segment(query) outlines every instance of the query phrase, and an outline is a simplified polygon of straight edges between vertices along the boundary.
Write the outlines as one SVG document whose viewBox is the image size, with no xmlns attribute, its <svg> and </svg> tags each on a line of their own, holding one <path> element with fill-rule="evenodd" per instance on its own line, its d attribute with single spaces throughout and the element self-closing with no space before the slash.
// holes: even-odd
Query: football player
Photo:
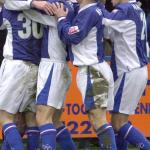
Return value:
<svg viewBox="0 0 150 150">
<path fill-rule="evenodd" d="M 29 104 L 32 112 L 35 112 L 35 108 L 33 107 L 35 98 L 37 77 L 38 66 L 40 59 L 40 52 L 42 33 L 43 35 L 42 27 L 38 24 L 34 22 L 29 19 L 20 11 L 11 11 L 4 8 L 2 9 L 0 18 L 1 20 L 1 28 L 6 28 L 8 32 L 4 48 L 4 54 L 3 52 L 4 58 L 0 71 L 0 93 L 1 97 L 0 104 L 0 111 L 1 115 L 0 118 L 0 122 L 3 128 L 4 136 L 4 140 L 10 149 L 20 150 L 24 149 L 22 141 L 18 131 L 14 122 L 14 116 L 18 111 L 23 112 Z M 29 131 L 33 131 L 39 133 L 38 128 L 34 126 L 37 124 L 33 121 L 33 117 L 35 121 L 35 119 L 34 114 L 28 115 L 27 122 L 27 126 L 29 127 Z M 35 136 L 30 133 L 29 139 Z M 34 146 L 37 150 L 36 144 Z M 32 145 L 34 144 L 31 141 Z"/>
<path fill-rule="evenodd" d="M 37 95 L 37 120 L 41 134 L 42 144 L 43 149 L 49 148 L 56 149 L 56 138 L 60 145 L 62 150 L 66 150 L 67 149 L 71 150 L 75 150 L 76 146 L 72 140 L 69 132 L 65 126 L 60 122 L 61 110 L 60 110 L 63 106 L 64 100 L 71 81 L 71 77 L 69 69 L 67 63 L 67 56 L 66 45 L 61 42 L 58 36 L 57 27 L 57 21 L 54 16 L 49 16 L 45 14 L 38 11 L 32 10 L 27 10 L 23 12 L 31 19 L 44 25 L 44 32 L 42 45 L 41 52 L 41 60 L 39 68 L 38 76 Z M 17 9 L 27 9 L 31 6 L 41 10 L 46 9 L 47 14 L 51 14 L 53 12 L 49 12 L 49 6 L 46 6 L 45 1 L 34 1 L 28 6 L 22 3 L 22 1 L 8 1 L 7 8 L 16 10 Z M 17 8 L 20 2 L 22 7 Z M 65 4 L 70 8 L 70 3 Z M 57 132 L 55 131 L 57 127 Z"/>
<path fill-rule="evenodd" d="M 115 137 L 113 129 L 111 125 L 107 123 L 106 116 L 106 112 L 107 104 L 112 106 L 114 99 L 113 93 L 114 87 L 113 76 L 110 67 L 104 59 L 103 42 L 103 23 L 102 25 L 103 15 L 101 10 L 98 6 L 99 4 L 94 0 L 78 0 L 80 7 L 78 13 L 75 17 L 71 23 L 70 19 L 67 17 L 69 13 L 67 9 L 64 9 L 64 5 L 53 4 L 53 10 L 54 14 L 58 17 L 58 27 L 59 35 L 61 39 L 64 43 L 71 44 L 70 57 L 74 65 L 78 67 L 77 80 L 77 84 L 82 96 L 83 101 L 90 120 L 97 134 L 99 142 L 99 146 L 101 150 L 116 150 Z"/>
<path fill-rule="evenodd" d="M 143 134 L 128 121 L 130 115 L 134 114 L 139 101 L 143 93 L 146 86 L 148 77 L 147 64 L 147 59 L 146 55 L 147 51 L 147 34 L 145 14 L 141 8 L 137 5 L 136 0 L 112 0 L 112 2 L 115 7 L 111 14 L 104 10 L 103 13 L 105 17 L 103 20 L 103 24 L 107 27 L 106 29 L 105 36 L 111 38 L 114 46 L 113 50 L 112 59 L 112 67 L 115 84 L 114 93 L 115 96 L 114 105 L 109 107 L 110 111 L 112 108 L 112 117 L 111 122 L 114 129 L 116 133 L 117 149 L 120 150 L 127 150 L 127 146 L 128 142 L 134 146 L 139 148 L 142 150 L 150 150 L 150 144 Z"/>
</svg>

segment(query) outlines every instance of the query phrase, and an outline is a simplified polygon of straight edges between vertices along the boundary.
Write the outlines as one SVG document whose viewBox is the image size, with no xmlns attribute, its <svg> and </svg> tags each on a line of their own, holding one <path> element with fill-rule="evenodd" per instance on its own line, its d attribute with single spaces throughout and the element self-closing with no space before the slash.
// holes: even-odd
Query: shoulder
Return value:
<svg viewBox="0 0 150 150">
<path fill-rule="evenodd" d="M 119 10 L 117 11 L 122 11 L 125 15 L 129 15 L 128 14 L 132 9 L 133 11 L 133 7 L 132 4 L 128 3 L 124 3 L 117 5 L 115 9 L 113 10 L 115 11 Z"/>
<path fill-rule="evenodd" d="M 83 13 L 84 13 L 84 15 L 91 17 L 92 20 L 93 18 L 96 19 L 102 17 L 102 12 L 100 8 L 98 6 L 97 8 L 97 4 L 96 6 L 92 6 L 86 9 L 85 9 Z"/>
</svg>

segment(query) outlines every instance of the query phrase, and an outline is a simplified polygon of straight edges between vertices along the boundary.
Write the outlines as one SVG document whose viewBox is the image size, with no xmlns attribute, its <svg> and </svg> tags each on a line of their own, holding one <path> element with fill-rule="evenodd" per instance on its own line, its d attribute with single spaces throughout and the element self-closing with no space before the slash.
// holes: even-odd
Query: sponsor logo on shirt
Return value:
<svg viewBox="0 0 150 150">
<path fill-rule="evenodd" d="M 71 35 L 79 32 L 79 30 L 78 26 L 73 26 L 69 28 L 69 30 L 68 34 Z"/>
</svg>

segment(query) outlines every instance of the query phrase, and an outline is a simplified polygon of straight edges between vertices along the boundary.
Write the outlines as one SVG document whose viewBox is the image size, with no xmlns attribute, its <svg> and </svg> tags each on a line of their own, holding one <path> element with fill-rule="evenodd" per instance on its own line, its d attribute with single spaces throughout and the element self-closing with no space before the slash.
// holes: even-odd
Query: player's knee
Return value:
<svg viewBox="0 0 150 150">
<path fill-rule="evenodd" d="M 96 109 L 93 109 L 88 112 L 89 118 L 94 128 L 97 129 L 101 126 L 107 123 L 106 118 L 106 109 L 98 108 L 94 108 Z"/>
<path fill-rule="evenodd" d="M 47 106 L 43 106 L 39 105 L 41 106 L 37 106 L 36 119 L 37 123 L 39 126 L 44 124 L 51 123 L 52 123 L 52 120 L 55 109 L 51 107 Z"/>
<path fill-rule="evenodd" d="M 62 114 L 64 109 L 63 108 L 59 110 L 56 110 L 53 116 L 53 122 L 56 128 L 58 128 L 62 125 L 61 116 Z"/>
<path fill-rule="evenodd" d="M 119 131 L 122 126 L 126 123 L 128 122 L 128 115 L 124 114 L 117 113 L 113 113 L 112 116 L 111 120 L 112 126 L 115 131 Z"/>
<path fill-rule="evenodd" d="M 27 127 L 30 127 L 37 126 L 36 118 L 36 114 L 33 112 L 26 112 L 25 114 L 25 118 Z"/>
<path fill-rule="evenodd" d="M 22 137 L 24 134 L 26 129 L 26 125 L 25 118 L 23 113 L 17 113 L 14 118 L 14 122 L 16 125 L 18 130 Z"/>
<path fill-rule="evenodd" d="M 0 124 L 3 125 L 8 123 L 12 123 L 14 119 L 14 115 L 2 110 L 0 110 L 0 115 L 1 113 L 0 118 Z"/>
</svg>

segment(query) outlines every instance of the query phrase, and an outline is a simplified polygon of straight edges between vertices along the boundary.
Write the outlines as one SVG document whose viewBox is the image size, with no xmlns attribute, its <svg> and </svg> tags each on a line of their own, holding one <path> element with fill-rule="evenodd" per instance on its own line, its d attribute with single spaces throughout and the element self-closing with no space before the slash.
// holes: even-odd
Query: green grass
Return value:
<svg viewBox="0 0 150 150">
<path fill-rule="evenodd" d="M 75 142 L 78 148 L 78 150 L 99 150 L 98 146 L 96 141 L 92 139 L 93 140 L 89 139 L 83 139 L 77 140 L 76 138 Z M 130 145 L 128 150 L 139 150 L 135 148 L 132 148 Z M 26 145 L 26 139 L 25 142 L 24 140 L 25 150 L 27 150 Z M 61 150 L 58 146 L 57 149 L 57 150 Z M 3 141 L 0 141 L 0 147 L 2 142 Z"/>
</svg>

